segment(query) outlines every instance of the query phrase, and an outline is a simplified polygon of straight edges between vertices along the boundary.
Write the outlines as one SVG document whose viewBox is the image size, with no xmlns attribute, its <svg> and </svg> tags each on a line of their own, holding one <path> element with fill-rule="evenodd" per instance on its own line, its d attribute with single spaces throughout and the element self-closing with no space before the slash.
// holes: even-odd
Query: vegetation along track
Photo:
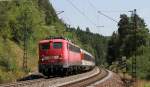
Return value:
<svg viewBox="0 0 150 87">
<path fill-rule="evenodd" d="M 98 69 L 100 68 L 96 67 L 94 69 L 88 72 L 80 74 L 70 76 L 62 77 L 56 77 L 47 79 L 41 78 L 34 80 L 21 81 L 7 84 L 1 84 L 0 87 L 55 87 L 53 86 L 57 87 L 56 86 L 64 87 L 69 86 L 73 87 L 86 86 L 92 83 L 105 77 L 105 75 L 106 77 L 108 72 L 107 71 L 103 69 Z"/>
</svg>

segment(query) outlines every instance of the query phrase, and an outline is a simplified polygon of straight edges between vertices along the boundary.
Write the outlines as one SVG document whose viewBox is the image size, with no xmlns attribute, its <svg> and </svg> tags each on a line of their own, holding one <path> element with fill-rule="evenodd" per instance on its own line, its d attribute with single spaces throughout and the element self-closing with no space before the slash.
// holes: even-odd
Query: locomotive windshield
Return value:
<svg viewBox="0 0 150 87">
<path fill-rule="evenodd" d="M 58 49 L 62 48 L 62 42 L 54 42 L 53 44 L 53 48 Z"/>
<path fill-rule="evenodd" d="M 42 50 L 46 50 L 50 48 L 50 43 L 43 43 L 41 44 L 40 45 L 40 49 Z"/>
</svg>

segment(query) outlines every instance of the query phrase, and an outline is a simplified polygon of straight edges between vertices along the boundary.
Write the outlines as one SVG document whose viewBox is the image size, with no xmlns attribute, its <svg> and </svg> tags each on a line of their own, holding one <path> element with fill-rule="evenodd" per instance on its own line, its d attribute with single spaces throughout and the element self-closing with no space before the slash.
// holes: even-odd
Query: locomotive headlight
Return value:
<svg viewBox="0 0 150 87">
<path fill-rule="evenodd" d="M 54 59 L 58 59 L 60 57 L 58 56 L 53 56 Z"/>
<path fill-rule="evenodd" d="M 43 59 L 47 60 L 49 59 L 49 58 L 48 56 Z"/>
<path fill-rule="evenodd" d="M 42 61 L 47 60 L 50 58 L 48 57 L 44 57 L 43 56 Z"/>
<path fill-rule="evenodd" d="M 44 61 L 43 57 L 41 60 L 42 61 Z"/>
</svg>

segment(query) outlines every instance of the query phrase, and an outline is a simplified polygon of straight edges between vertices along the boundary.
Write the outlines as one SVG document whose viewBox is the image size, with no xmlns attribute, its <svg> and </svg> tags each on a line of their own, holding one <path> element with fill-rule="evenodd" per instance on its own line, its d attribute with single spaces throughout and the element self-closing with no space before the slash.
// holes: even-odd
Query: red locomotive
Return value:
<svg viewBox="0 0 150 87">
<path fill-rule="evenodd" d="M 40 41 L 39 44 L 39 72 L 44 74 L 44 75 L 48 76 L 56 74 L 60 74 L 70 72 L 74 72 L 87 70 L 92 69 L 95 65 L 95 60 L 93 56 L 89 53 L 82 49 L 78 46 L 74 44 L 70 41 L 62 37 L 54 37 L 52 38 Z"/>
</svg>

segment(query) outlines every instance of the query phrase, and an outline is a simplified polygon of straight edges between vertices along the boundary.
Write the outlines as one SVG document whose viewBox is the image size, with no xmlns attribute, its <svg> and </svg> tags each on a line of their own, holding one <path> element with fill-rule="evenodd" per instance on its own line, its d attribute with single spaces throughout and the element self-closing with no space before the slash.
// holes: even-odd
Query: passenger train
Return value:
<svg viewBox="0 0 150 87">
<path fill-rule="evenodd" d="M 70 72 L 74 72 L 85 71 L 92 69 L 95 65 L 95 58 L 88 52 L 82 49 L 78 46 L 74 44 L 69 40 L 64 38 L 65 37 L 51 37 L 51 38 L 43 40 L 42 39 L 39 43 L 39 61 L 38 66 L 39 72 L 47 76 L 58 74 L 62 74 Z"/>
</svg>

